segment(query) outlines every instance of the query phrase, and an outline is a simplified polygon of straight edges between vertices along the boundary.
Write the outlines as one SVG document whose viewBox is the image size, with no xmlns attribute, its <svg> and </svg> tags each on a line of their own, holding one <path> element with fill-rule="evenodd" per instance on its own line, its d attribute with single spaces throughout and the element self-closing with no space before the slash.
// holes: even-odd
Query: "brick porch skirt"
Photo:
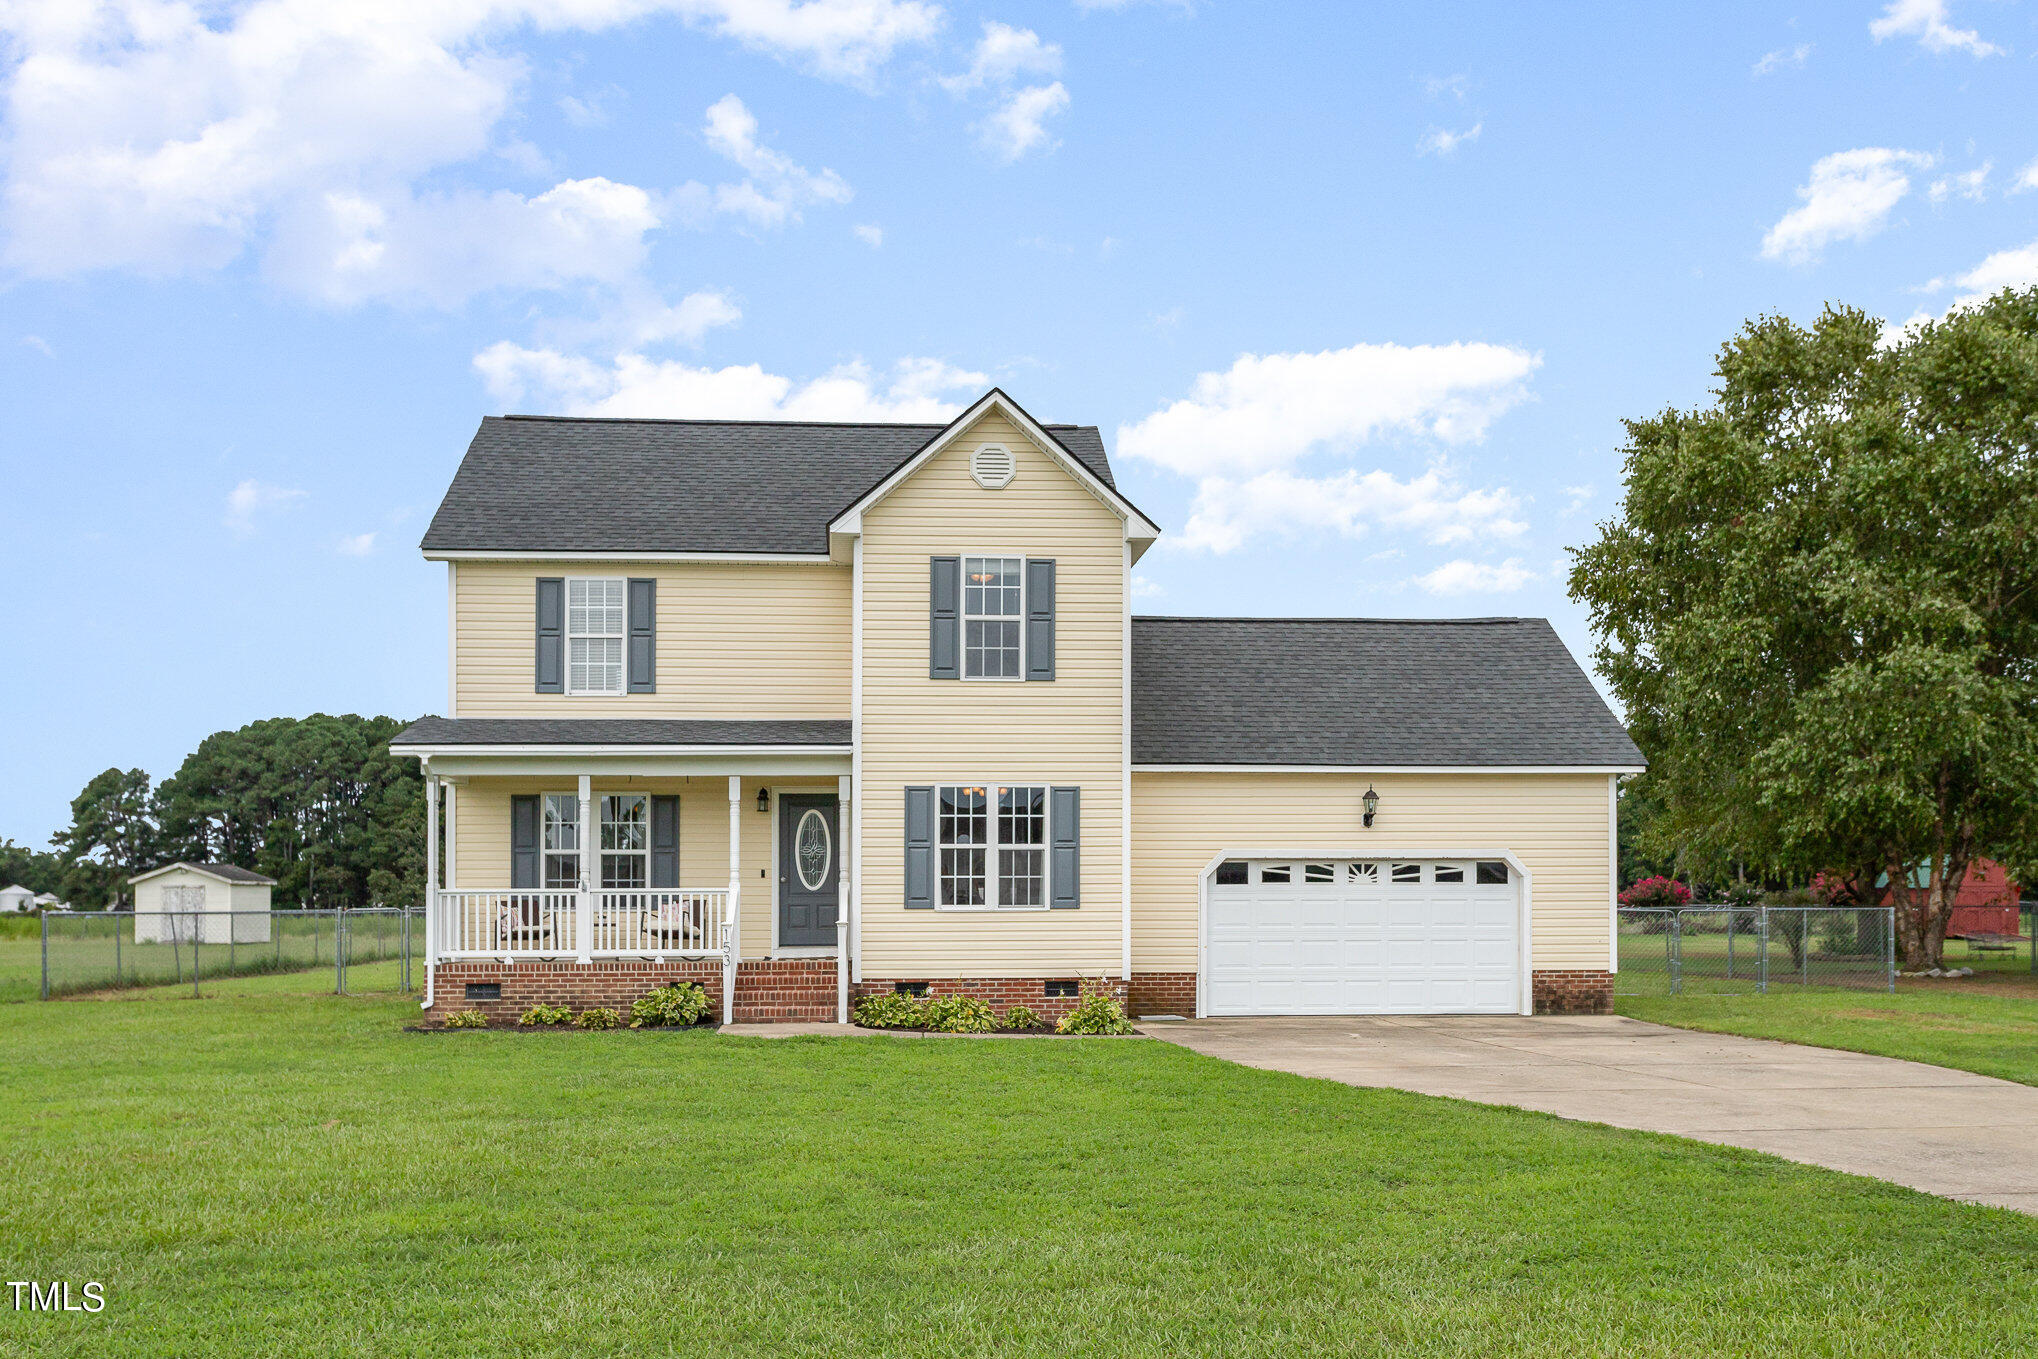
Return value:
<svg viewBox="0 0 2038 1359">
<path fill-rule="evenodd" d="M 723 971 L 719 958 L 669 960 L 662 964 L 640 959 L 598 959 L 584 965 L 571 960 L 520 960 L 507 966 L 496 960 L 460 960 L 438 964 L 432 1008 L 423 1012 L 423 1023 L 436 1027 L 452 1012 L 471 1009 L 485 1013 L 493 1025 L 512 1025 L 525 1010 L 536 1004 L 563 1005 L 577 1010 L 608 1006 L 626 1014 L 630 1005 L 653 988 L 690 980 L 704 986 L 712 1001 L 714 1018 L 720 1018 Z M 746 960 L 739 963 L 733 1009 L 735 1022 L 832 1021 L 836 1018 L 836 966 L 833 957 Z M 467 998 L 469 985 L 499 985 L 500 999 Z"/>
<path fill-rule="evenodd" d="M 1538 1014 L 1608 1014 L 1613 1010 L 1613 977 L 1610 972 L 1596 970 L 1536 969 L 1532 977 L 1533 1010 Z"/>
<path fill-rule="evenodd" d="M 1014 1005 L 1023 1005 L 1051 1024 L 1067 1014 L 1080 1000 L 1080 995 L 1050 997 L 1045 994 L 1049 981 L 1079 985 L 1079 978 L 1071 976 L 1060 978 L 905 978 L 867 979 L 852 986 L 852 1001 L 870 995 L 891 993 L 902 983 L 926 986 L 928 995 L 973 994 L 985 1000 L 1001 1015 Z M 1092 978 L 1092 983 L 1101 983 L 1124 1005 L 1128 987 L 1122 979 Z"/>
<path fill-rule="evenodd" d="M 1189 1018 L 1195 1015 L 1197 980 L 1196 972 L 1133 973 L 1127 1011 L 1131 1016 L 1169 1014 Z"/>
</svg>

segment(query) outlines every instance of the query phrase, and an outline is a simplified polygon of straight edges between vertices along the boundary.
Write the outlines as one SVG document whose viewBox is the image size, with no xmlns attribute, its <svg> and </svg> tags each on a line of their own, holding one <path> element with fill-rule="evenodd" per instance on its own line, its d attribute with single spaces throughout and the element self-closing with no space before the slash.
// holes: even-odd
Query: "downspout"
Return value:
<svg viewBox="0 0 2038 1359">
<path fill-rule="evenodd" d="M 427 808 L 426 882 L 424 886 L 425 922 L 425 986 L 420 1008 L 430 1012 L 435 1002 L 436 944 L 436 884 L 438 865 L 438 779 L 429 770 L 429 757 L 423 757 L 420 764 L 425 774 L 425 793 Z"/>
</svg>

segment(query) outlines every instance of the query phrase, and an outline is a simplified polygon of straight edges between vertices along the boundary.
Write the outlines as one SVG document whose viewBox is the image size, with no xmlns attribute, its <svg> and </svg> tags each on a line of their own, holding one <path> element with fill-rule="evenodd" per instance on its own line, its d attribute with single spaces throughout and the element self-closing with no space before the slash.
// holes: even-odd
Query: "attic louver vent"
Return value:
<svg viewBox="0 0 2038 1359">
<path fill-rule="evenodd" d="M 987 489 L 1000 489 L 1009 484 L 1016 474 L 1016 462 L 1009 450 L 1000 445 L 983 445 L 974 452 L 971 459 L 971 473 L 976 482 Z"/>
</svg>

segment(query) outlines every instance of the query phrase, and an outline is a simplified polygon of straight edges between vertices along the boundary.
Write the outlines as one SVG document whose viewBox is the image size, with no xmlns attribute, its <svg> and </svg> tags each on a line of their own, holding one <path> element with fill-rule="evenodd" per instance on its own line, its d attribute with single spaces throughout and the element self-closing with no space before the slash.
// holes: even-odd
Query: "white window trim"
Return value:
<svg viewBox="0 0 2038 1359">
<path fill-rule="evenodd" d="M 579 799 L 576 791 L 547 791 L 539 794 L 539 890 L 552 891 L 578 890 L 580 883 L 586 881 L 588 844 L 586 828 L 579 825 Z M 563 855 L 565 851 L 551 851 L 547 841 L 547 814 L 553 797 L 562 799 L 573 808 L 577 848 L 572 853 L 575 861 L 574 886 L 570 888 L 554 888 L 545 885 L 549 877 L 549 858 L 556 853 Z"/>
<path fill-rule="evenodd" d="M 959 554 L 957 616 L 958 678 L 966 682 L 1008 683 L 1025 681 L 1029 659 L 1027 644 L 1027 625 L 1030 603 L 1027 587 L 1027 554 L 1017 551 L 978 550 L 964 550 Z M 972 559 L 1018 560 L 1019 564 L 1020 609 L 1016 618 L 1019 628 L 1019 654 L 1018 673 L 1011 676 L 969 675 L 968 623 L 973 616 L 967 612 L 967 563 Z M 973 615 L 979 621 L 1006 621 L 1007 615 L 981 615 Z"/>
<path fill-rule="evenodd" d="M 596 823 L 592 882 L 596 891 L 649 891 L 652 826 L 651 793 L 632 790 L 605 792 L 594 791 L 591 795 L 591 803 Z M 603 819 L 601 814 L 605 799 L 611 797 L 634 797 L 642 800 L 644 811 L 644 846 L 642 850 L 608 850 L 600 842 Z M 611 855 L 636 857 L 643 861 L 643 886 L 636 888 L 608 888 L 601 884 L 605 875 L 603 859 Z"/>
<path fill-rule="evenodd" d="M 562 631 L 565 692 L 567 696 L 606 697 L 621 697 L 628 695 L 629 639 L 630 627 L 628 581 L 626 577 L 590 576 L 569 577 L 564 580 L 562 606 L 565 614 Z M 575 633 L 572 629 L 572 591 L 575 583 L 586 584 L 594 583 L 621 585 L 623 624 L 619 634 Z M 618 685 L 614 688 L 575 688 L 572 682 L 573 666 L 573 644 L 576 638 L 608 640 L 612 638 L 619 640 L 621 661 L 618 671 Z"/>
<path fill-rule="evenodd" d="M 934 793 L 933 886 L 935 910 L 956 913 L 1022 913 L 1052 910 L 1054 825 L 1052 781 L 1007 780 L 938 779 L 933 782 Z M 990 838 L 985 845 L 985 904 L 978 906 L 942 904 L 941 854 L 945 846 L 941 836 L 941 789 L 978 786 L 985 788 L 987 826 Z M 1036 905 L 1003 905 L 998 902 L 998 851 L 1002 848 L 1031 848 L 1035 846 L 1006 846 L 1000 841 L 996 790 L 1001 787 L 1041 789 L 1044 795 L 1043 840 L 1038 847 L 1042 854 L 1042 901 Z"/>
</svg>

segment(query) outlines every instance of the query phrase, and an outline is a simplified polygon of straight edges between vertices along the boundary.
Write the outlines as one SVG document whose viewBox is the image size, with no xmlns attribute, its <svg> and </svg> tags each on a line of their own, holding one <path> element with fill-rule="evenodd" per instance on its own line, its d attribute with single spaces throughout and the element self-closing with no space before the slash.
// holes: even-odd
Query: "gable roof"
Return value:
<svg viewBox="0 0 2038 1359">
<path fill-rule="evenodd" d="M 1132 626 L 1132 757 L 1135 765 L 1321 766 L 1375 768 L 1484 766 L 1642 768 L 1644 757 L 1546 620 L 1531 618 L 1436 620 L 1141 617 Z"/>
<path fill-rule="evenodd" d="M 202 863 L 178 861 L 132 877 L 128 882 L 136 883 L 180 869 L 192 871 L 229 883 L 245 884 L 276 885 L 276 880 L 233 864 L 212 862 Z"/>
<path fill-rule="evenodd" d="M 952 424 L 825 423 L 502 416 L 484 418 L 421 543 L 424 553 L 710 553 L 826 556 L 829 523 L 951 428 Z M 1090 475 L 1115 495 L 1115 485 L 1100 433 L 1095 426 L 1051 425 L 1041 428 Z"/>
</svg>

